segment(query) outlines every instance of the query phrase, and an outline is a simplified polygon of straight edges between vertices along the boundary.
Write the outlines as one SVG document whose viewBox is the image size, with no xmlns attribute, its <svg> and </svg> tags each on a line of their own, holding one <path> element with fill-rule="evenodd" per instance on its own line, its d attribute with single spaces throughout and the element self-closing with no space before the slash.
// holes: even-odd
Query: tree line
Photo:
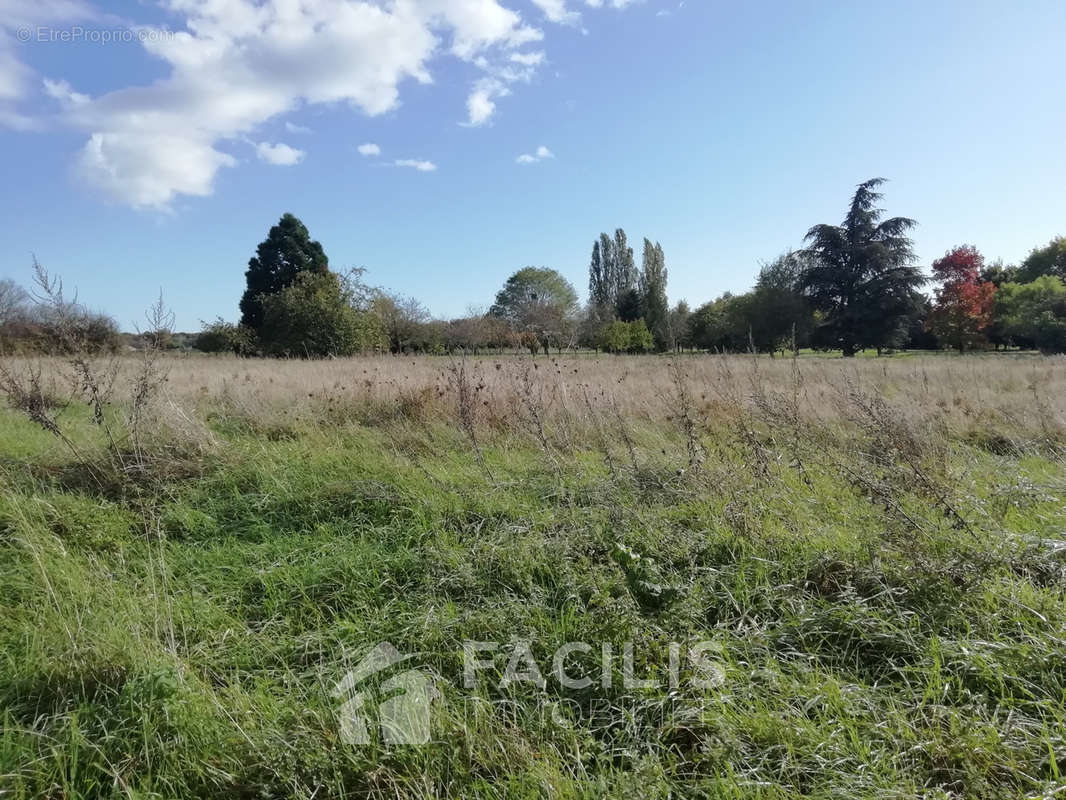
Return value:
<svg viewBox="0 0 1066 800">
<path fill-rule="evenodd" d="M 259 244 L 245 271 L 246 289 L 239 303 L 240 322 L 206 322 L 199 334 L 168 337 L 168 345 L 245 355 L 320 357 L 372 352 L 415 353 L 477 352 L 498 348 L 524 348 L 533 353 L 585 348 L 611 353 L 638 353 L 689 350 L 771 353 L 802 348 L 841 352 L 846 358 L 862 350 L 1023 348 L 1066 353 L 1066 237 L 1057 237 L 1015 266 L 987 262 L 973 245 L 959 245 L 932 263 L 929 276 L 918 267 L 910 233 L 918 223 L 908 217 L 887 217 L 880 207 L 882 178 L 859 184 L 841 223 L 811 226 L 800 246 L 763 265 L 750 292 L 728 293 L 693 309 L 683 300 L 670 307 L 667 297 L 668 272 L 662 244 L 643 238 L 639 266 L 624 229 L 600 234 L 593 244 L 588 272 L 588 299 L 582 308 L 574 287 L 557 270 L 530 266 L 511 274 L 488 309 L 453 320 L 436 320 L 418 300 L 367 285 L 364 270 L 332 271 L 324 249 L 297 217 L 286 213 Z M 48 307 L 33 303 L 30 295 L 10 280 L 0 282 L 0 347 L 46 350 L 52 340 Z M 86 339 L 101 349 L 138 345 L 137 337 L 121 337 L 114 320 L 76 305 Z M 932 295 L 921 291 L 931 282 Z"/>
</svg>

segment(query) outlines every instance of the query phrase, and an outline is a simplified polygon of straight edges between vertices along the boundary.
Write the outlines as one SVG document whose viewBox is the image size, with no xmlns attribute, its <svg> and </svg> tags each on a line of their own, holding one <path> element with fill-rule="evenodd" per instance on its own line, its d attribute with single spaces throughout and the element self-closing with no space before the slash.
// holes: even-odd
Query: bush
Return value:
<svg viewBox="0 0 1066 800">
<path fill-rule="evenodd" d="M 305 272 L 290 286 L 277 293 L 263 296 L 263 322 L 259 332 L 259 346 L 266 355 L 308 357 L 345 356 L 388 348 L 388 336 L 378 316 L 355 309 L 339 276 L 332 272 L 322 273 Z"/>
<path fill-rule="evenodd" d="M 655 348 L 654 338 L 643 319 L 632 322 L 615 321 L 605 326 L 601 332 L 599 340 L 599 346 L 606 351 L 612 353 L 639 353 L 651 351 Z"/>
<path fill-rule="evenodd" d="M 78 352 L 89 354 L 114 353 L 122 348 L 122 338 L 116 322 L 108 316 L 88 311 L 78 306 L 70 305 L 60 313 L 49 307 L 39 307 L 0 326 L 0 344 L 5 350 L 66 355 Z"/>
<path fill-rule="evenodd" d="M 193 345 L 196 349 L 206 353 L 218 353 L 231 352 L 238 355 L 246 355 L 253 351 L 254 334 L 246 327 L 227 322 L 220 318 L 210 323 L 204 323 L 201 331 L 197 336 Z"/>
</svg>

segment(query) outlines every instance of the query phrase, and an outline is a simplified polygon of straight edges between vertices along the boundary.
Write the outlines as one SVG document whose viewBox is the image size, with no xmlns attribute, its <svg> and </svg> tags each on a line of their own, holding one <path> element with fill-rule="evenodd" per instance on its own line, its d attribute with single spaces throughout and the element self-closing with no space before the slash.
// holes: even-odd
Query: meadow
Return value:
<svg viewBox="0 0 1066 800">
<path fill-rule="evenodd" d="M 987 355 L 848 359 L 689 355 L 674 357 L 395 357 L 302 361 L 193 356 L 5 362 L 8 407 L 0 416 L 0 798 L 913 798 L 1044 798 L 1066 793 L 1066 357 Z M 427 744 L 347 741 L 335 687 L 372 647 L 388 641 L 435 681 Z M 585 687 L 504 679 L 516 642 L 547 675 L 560 645 L 588 643 L 568 656 L 568 672 L 595 678 Z M 464 681 L 467 642 L 502 643 L 470 688 Z M 671 654 L 694 643 L 707 643 L 714 668 Z M 627 686 L 626 672 L 659 684 Z"/>
</svg>

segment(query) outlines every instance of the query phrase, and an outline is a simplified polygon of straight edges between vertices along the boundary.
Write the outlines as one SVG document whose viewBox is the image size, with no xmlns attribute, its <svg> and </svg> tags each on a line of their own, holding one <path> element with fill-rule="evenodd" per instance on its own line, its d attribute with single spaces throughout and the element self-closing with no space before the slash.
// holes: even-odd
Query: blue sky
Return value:
<svg viewBox="0 0 1066 800">
<path fill-rule="evenodd" d="M 7 223 L 0 275 L 26 281 L 32 252 L 92 306 L 109 312 L 128 330 L 161 289 L 185 331 L 217 316 L 235 320 L 247 259 L 282 212 L 296 213 L 324 245 L 334 267 L 366 266 L 369 282 L 416 296 L 442 318 L 487 305 L 508 274 L 528 264 L 558 268 L 584 295 L 591 245 L 598 232 L 624 226 L 631 240 L 658 239 L 666 250 L 670 299 L 697 303 L 750 286 L 760 262 L 798 245 L 812 223 L 840 221 L 853 186 L 868 177 L 887 176 L 885 208 L 920 221 L 915 238 L 924 265 L 959 243 L 973 243 L 988 257 L 1013 262 L 1066 229 L 1066 61 L 1066 2 L 723 2 L 663 0 L 150 0 L 0 0 L 0 152 L 5 186 L 0 211 Z"/>
</svg>

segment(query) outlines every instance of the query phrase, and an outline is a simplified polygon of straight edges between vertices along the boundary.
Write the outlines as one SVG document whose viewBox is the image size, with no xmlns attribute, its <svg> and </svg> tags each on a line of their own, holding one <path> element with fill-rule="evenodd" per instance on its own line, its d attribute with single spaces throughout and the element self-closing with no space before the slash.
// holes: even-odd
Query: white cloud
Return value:
<svg viewBox="0 0 1066 800">
<path fill-rule="evenodd" d="M 432 83 L 431 69 L 445 54 L 463 60 L 481 72 L 467 93 L 465 125 L 486 125 L 516 84 L 530 81 L 545 59 L 543 50 L 529 48 L 544 39 L 544 33 L 515 10 L 519 0 L 169 0 L 158 0 L 171 15 L 170 28 L 177 33 L 144 37 L 143 48 L 162 63 L 165 75 L 149 84 L 126 86 L 91 98 L 58 77 L 42 84 L 19 59 L 14 40 L 15 27 L 91 18 L 94 12 L 83 0 L 0 0 L 0 124 L 28 129 L 39 122 L 23 108 L 34 85 L 61 105 L 55 120 L 85 133 L 87 139 L 78 159 L 78 171 L 87 183 L 118 202 L 139 208 L 167 209 L 178 197 L 209 195 L 219 171 L 237 163 L 227 149 L 256 133 L 263 124 L 311 104 L 344 104 L 371 117 L 397 109 L 406 82 Z M 258 155 L 271 163 L 298 163 L 304 152 L 285 144 L 259 143 Z M 576 16 L 564 0 L 535 0 L 548 21 L 567 22 Z M 408 161 L 401 165 L 431 172 L 431 161 Z M 288 133 L 306 133 L 308 129 L 287 121 Z M 615 7 L 627 5 L 629 0 L 605 0 Z M 585 0 L 585 5 L 600 6 L 604 0 Z"/>
<path fill-rule="evenodd" d="M 14 28 L 29 27 L 51 21 L 85 19 L 90 19 L 98 16 L 91 6 L 81 0 L 0 0 L 0 14 L 1 24 Z"/>
<path fill-rule="evenodd" d="M 286 130 L 290 133 L 303 135 L 312 133 L 311 128 L 294 123 L 286 120 L 285 125 Z"/>
<path fill-rule="evenodd" d="M 599 8 L 606 6 L 617 9 L 622 9 L 639 0 L 607 0 L 606 4 L 604 0 L 585 0 L 586 5 L 590 7 Z"/>
<path fill-rule="evenodd" d="M 510 95 L 511 91 L 503 80 L 496 78 L 484 78 L 477 82 L 467 99 L 468 125 L 473 126 L 480 126 L 489 121 L 496 111 L 496 100 Z"/>
<path fill-rule="evenodd" d="M 403 167 L 412 168 L 419 171 L 426 172 L 436 171 L 437 167 L 433 162 L 425 160 L 409 159 L 400 159 L 393 162 L 396 167 Z"/>
<path fill-rule="evenodd" d="M 181 194 L 209 192 L 214 174 L 232 158 L 223 151 L 228 141 L 252 134 L 259 125 L 304 104 L 343 102 L 368 115 L 379 115 L 398 107 L 401 84 L 409 80 L 430 83 L 429 63 L 443 51 L 472 62 L 480 57 L 494 73 L 490 83 L 474 85 L 485 92 L 468 116 L 480 125 L 494 113 L 496 100 L 510 93 L 505 83 L 522 77 L 523 66 L 513 74 L 492 65 L 543 35 L 498 0 L 403 0 L 385 5 L 371 0 L 259 0 L 164 0 L 171 11 L 185 15 L 185 30 L 172 37 L 157 37 L 144 43 L 146 50 L 171 66 L 169 76 L 151 85 L 121 89 L 90 100 L 67 114 L 67 122 L 109 142 L 123 142 L 125 155 L 121 165 L 108 163 L 116 148 L 107 147 L 83 154 L 83 161 L 94 166 L 82 173 L 116 200 L 132 205 L 165 207 Z M 169 170 L 161 170 L 163 141 L 170 150 L 177 148 L 193 175 L 209 176 L 206 183 L 173 180 Z"/>
<path fill-rule="evenodd" d="M 581 18 L 579 13 L 568 9 L 566 5 L 566 0 L 532 0 L 533 4 L 537 6 L 544 14 L 545 18 L 554 23 L 567 24 L 577 24 Z"/>
<path fill-rule="evenodd" d="M 63 80 L 55 81 L 45 78 L 43 82 L 45 93 L 50 97 L 67 106 L 75 106 L 83 104 L 89 101 L 88 95 L 82 94 L 74 91 L 68 82 Z"/>
<path fill-rule="evenodd" d="M 524 165 L 531 165 L 547 159 L 554 159 L 555 155 L 548 147 L 541 145 L 536 150 L 534 154 L 521 154 L 516 160 L 517 163 Z"/>
<path fill-rule="evenodd" d="M 510 55 L 510 62 L 528 67 L 534 67 L 539 66 L 544 60 L 545 54 L 542 50 L 528 53 L 521 53 L 517 52 Z"/>
<path fill-rule="evenodd" d="M 374 156 L 379 156 L 381 153 L 381 149 L 379 145 L 372 143 L 366 143 L 358 146 L 357 150 L 361 155 L 369 157 Z"/>
<path fill-rule="evenodd" d="M 305 158 L 305 152 L 283 143 L 272 144 L 265 142 L 256 144 L 256 153 L 260 160 L 273 165 L 282 166 L 291 166 L 299 163 Z"/>
<path fill-rule="evenodd" d="M 37 26 L 62 20 L 77 21 L 90 19 L 95 15 L 91 8 L 80 0 L 0 0 L 0 127 L 9 127 L 19 130 L 31 130 L 41 127 L 41 122 L 17 110 L 17 105 L 26 98 L 35 82 L 33 70 L 19 60 L 17 50 L 24 34 L 28 32 L 32 35 Z"/>
<path fill-rule="evenodd" d="M 205 196 L 211 194 L 215 174 L 220 168 L 236 165 L 236 159 L 214 149 L 209 142 L 186 136 L 167 136 L 161 133 L 150 138 L 135 134 L 113 133 L 94 133 L 84 147 L 78 162 L 78 170 L 86 180 L 110 196 L 117 198 L 135 208 L 153 208 L 166 209 L 175 195 Z"/>
<path fill-rule="evenodd" d="M 582 18 L 579 12 L 570 10 L 567 5 L 567 0 L 531 0 L 531 2 L 541 10 L 548 21 L 555 23 L 570 25 L 578 25 Z M 641 0 L 590 0 L 584 0 L 584 4 L 588 7 L 597 9 L 605 7 L 621 9 Z"/>
</svg>

